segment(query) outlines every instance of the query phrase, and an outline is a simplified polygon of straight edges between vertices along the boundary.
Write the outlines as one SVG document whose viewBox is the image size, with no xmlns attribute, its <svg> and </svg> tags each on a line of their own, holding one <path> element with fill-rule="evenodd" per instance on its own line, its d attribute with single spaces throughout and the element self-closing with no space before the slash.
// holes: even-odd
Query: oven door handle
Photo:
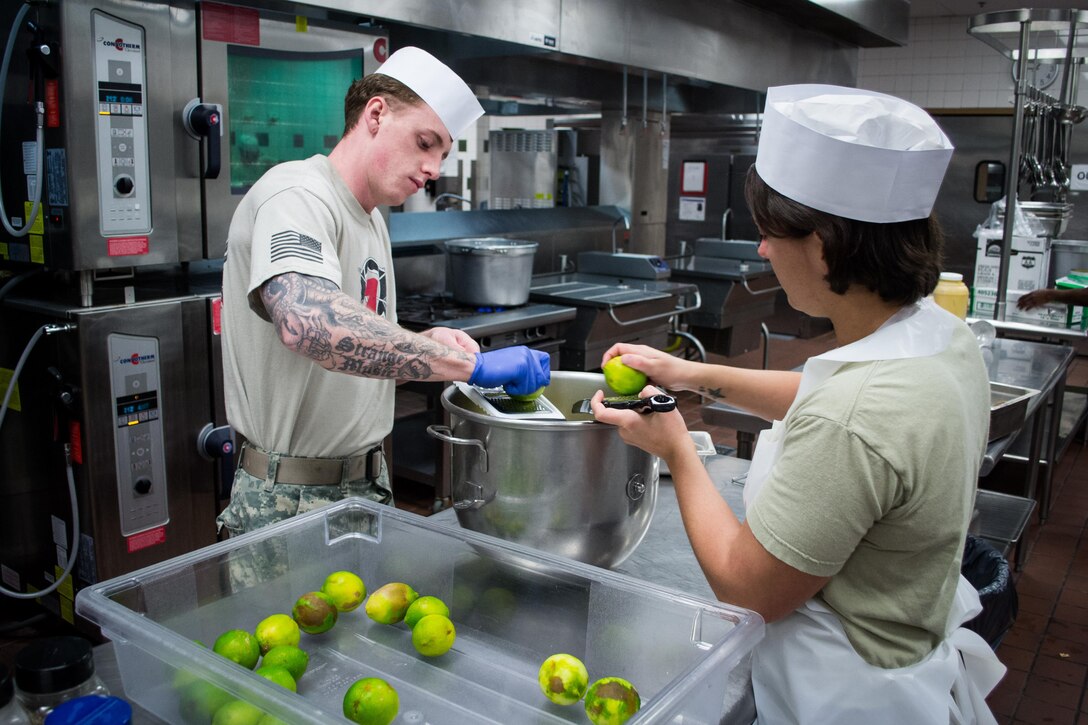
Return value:
<svg viewBox="0 0 1088 725">
<path fill-rule="evenodd" d="M 699 290 L 694 290 L 694 304 L 689 306 L 678 306 L 672 310 L 631 320 L 623 321 L 616 316 L 614 308 L 610 306 L 608 310 L 609 315 L 614 322 L 620 326 L 630 326 L 654 320 L 673 317 L 673 316 L 697 310 L 701 307 L 701 296 Z"/>
</svg>

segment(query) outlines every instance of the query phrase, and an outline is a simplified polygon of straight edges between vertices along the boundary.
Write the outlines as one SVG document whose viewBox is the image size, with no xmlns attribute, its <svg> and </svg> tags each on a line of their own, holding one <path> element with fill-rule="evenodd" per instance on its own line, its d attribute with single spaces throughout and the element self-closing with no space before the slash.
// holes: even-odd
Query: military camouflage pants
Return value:
<svg viewBox="0 0 1088 725">
<path fill-rule="evenodd" d="M 240 467 L 236 470 L 229 504 L 216 519 L 218 529 L 227 528 L 231 538 L 352 496 L 357 496 L 393 506 L 393 497 L 386 463 L 383 457 L 380 475 L 374 481 L 361 478 L 330 485 L 306 485 L 275 483 L 252 475 Z M 285 573 L 287 562 L 286 548 L 283 539 L 273 538 L 235 551 L 231 554 L 230 581 L 235 590 L 247 588 Z"/>
</svg>

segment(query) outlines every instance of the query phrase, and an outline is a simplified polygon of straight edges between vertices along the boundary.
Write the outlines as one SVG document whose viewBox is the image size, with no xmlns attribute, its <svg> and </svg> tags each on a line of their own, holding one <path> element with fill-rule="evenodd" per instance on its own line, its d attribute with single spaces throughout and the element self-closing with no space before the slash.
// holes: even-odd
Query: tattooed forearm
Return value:
<svg viewBox="0 0 1088 725">
<path fill-rule="evenodd" d="M 404 329 L 375 314 L 343 294 L 335 284 L 322 278 L 289 273 L 272 278 L 260 290 L 261 298 L 282 342 L 292 349 L 327 369 L 365 377 L 425 380 L 441 374 L 438 368 L 443 361 L 456 363 L 470 370 L 475 357 L 461 350 L 446 346 Z"/>
</svg>

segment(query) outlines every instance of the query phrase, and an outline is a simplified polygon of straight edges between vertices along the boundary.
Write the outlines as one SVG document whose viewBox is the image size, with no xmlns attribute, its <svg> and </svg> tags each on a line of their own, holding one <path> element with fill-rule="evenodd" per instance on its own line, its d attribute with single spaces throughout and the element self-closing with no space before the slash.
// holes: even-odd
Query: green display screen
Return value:
<svg viewBox="0 0 1088 725">
<path fill-rule="evenodd" d="M 319 153 L 328 153 L 339 140 L 343 131 L 343 111 L 344 97 L 351 83 L 362 75 L 363 55 L 361 50 L 331 53 L 292 53 L 232 45 L 228 48 L 229 134 L 231 194 L 244 194 L 266 170 L 281 162 L 306 158 Z"/>
</svg>

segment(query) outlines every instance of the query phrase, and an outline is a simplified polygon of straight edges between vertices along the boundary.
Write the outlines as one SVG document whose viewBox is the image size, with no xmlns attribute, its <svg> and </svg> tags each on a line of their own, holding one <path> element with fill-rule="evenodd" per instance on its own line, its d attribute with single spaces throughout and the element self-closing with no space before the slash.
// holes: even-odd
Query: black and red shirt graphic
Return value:
<svg viewBox="0 0 1088 725">
<path fill-rule="evenodd" d="M 362 292 L 362 302 L 370 310 L 384 317 L 387 311 L 387 283 L 386 270 L 378 264 L 374 258 L 368 258 L 360 270 L 360 284 Z"/>
</svg>

